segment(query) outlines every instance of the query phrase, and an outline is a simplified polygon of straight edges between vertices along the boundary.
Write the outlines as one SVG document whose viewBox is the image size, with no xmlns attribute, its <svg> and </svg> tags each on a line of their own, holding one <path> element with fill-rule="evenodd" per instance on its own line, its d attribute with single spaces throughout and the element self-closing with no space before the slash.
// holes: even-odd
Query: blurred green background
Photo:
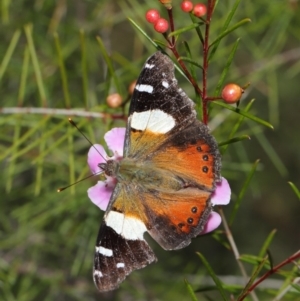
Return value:
<svg viewBox="0 0 300 301">
<path fill-rule="evenodd" d="M 156 264 L 131 274 L 117 291 L 100 295 L 93 284 L 92 275 L 94 245 L 103 213 L 88 200 L 86 190 L 98 180 L 91 178 L 58 194 L 55 190 L 90 174 L 85 159 L 90 145 L 67 121 L 68 115 L 50 110 L 69 108 L 77 112 L 81 109 L 91 112 L 121 113 L 120 109 L 114 110 L 107 107 L 105 100 L 107 95 L 118 91 L 126 99 L 128 85 L 136 79 L 145 60 L 155 49 L 130 23 L 127 18 L 132 18 L 153 38 L 162 39 L 144 19 L 145 10 L 155 7 L 166 17 L 165 9 L 156 1 L 90 1 L 2 0 L 0 20 L 0 96 L 0 153 L 1 171 L 0 192 L 0 300 L 191 300 L 183 280 L 188 278 L 194 289 L 212 283 L 196 252 L 202 252 L 217 273 L 226 284 L 242 284 L 243 280 L 233 254 L 210 235 L 194 239 L 190 246 L 180 251 L 165 252 L 155 242 L 149 240 L 159 260 Z M 234 81 L 243 86 L 250 82 L 240 106 L 242 110 L 255 97 L 250 113 L 267 121 L 275 127 L 273 131 L 246 118 L 236 135 L 249 135 L 252 139 L 229 145 L 223 157 L 223 174 L 230 182 L 232 189 L 232 203 L 223 210 L 229 217 L 235 202 L 256 160 L 260 161 L 231 228 L 240 253 L 257 255 L 267 236 L 274 228 L 278 230 L 270 248 L 274 263 L 278 263 L 299 249 L 300 241 L 299 217 L 300 211 L 299 200 L 286 181 L 291 181 L 300 189 L 299 121 L 300 105 L 300 13 L 298 1 L 242 0 L 231 25 L 247 17 L 253 21 L 238 29 L 222 41 L 209 69 L 209 89 L 212 94 L 235 41 L 241 38 L 237 52 L 226 82 Z M 103 134 L 112 127 L 126 125 L 122 120 L 76 116 L 72 118 L 92 142 L 103 143 Z M 210 126 L 218 142 L 227 141 L 230 132 L 241 116 L 216 105 L 211 105 Z M 211 39 L 216 38 L 234 2 L 227 0 L 218 2 L 211 29 Z M 201 61 L 201 47 L 195 31 L 190 31 L 179 38 L 178 50 L 185 56 L 182 40 L 188 41 L 195 60 Z M 276 276 L 260 286 L 269 288 L 268 294 L 258 289 L 259 300 L 271 300 L 283 278 Z M 180 1 L 173 1 L 176 28 L 190 24 L 190 17 L 179 10 Z M 114 66 L 117 82 L 109 74 L 97 36 L 101 38 Z M 177 74 L 180 86 L 194 99 L 194 90 L 183 77 Z M 42 108 L 42 114 L 17 112 L 19 107 Z M 208 300 L 205 295 L 215 300 L 221 300 L 217 292 L 199 294 L 200 300 Z M 286 296 L 281 300 L 300 300 L 299 295 Z M 245 264 L 246 268 L 250 272 L 253 266 Z"/>
</svg>

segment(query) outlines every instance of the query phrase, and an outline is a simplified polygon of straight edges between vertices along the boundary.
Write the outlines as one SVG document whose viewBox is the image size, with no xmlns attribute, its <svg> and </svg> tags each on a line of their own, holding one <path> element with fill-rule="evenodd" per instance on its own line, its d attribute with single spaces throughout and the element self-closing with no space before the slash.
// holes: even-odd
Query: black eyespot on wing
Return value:
<svg viewBox="0 0 300 301">
<path fill-rule="evenodd" d="M 190 225 L 191 224 L 193 223 L 193 218 L 188 218 L 187 221 Z"/>
<path fill-rule="evenodd" d="M 179 228 L 183 228 L 184 227 L 184 223 L 179 223 L 178 226 Z"/>
<path fill-rule="evenodd" d="M 208 172 L 208 167 L 206 166 L 205 165 L 202 169 L 203 172 L 206 173 Z"/>
</svg>

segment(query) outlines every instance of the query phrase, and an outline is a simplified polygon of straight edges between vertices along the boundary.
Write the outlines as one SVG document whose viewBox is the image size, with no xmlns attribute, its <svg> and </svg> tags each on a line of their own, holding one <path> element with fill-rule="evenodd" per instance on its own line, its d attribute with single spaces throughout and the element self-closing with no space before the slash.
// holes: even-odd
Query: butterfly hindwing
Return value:
<svg viewBox="0 0 300 301">
<path fill-rule="evenodd" d="M 134 270 L 142 268 L 156 260 L 155 255 L 143 237 L 146 227 L 143 222 L 138 216 L 128 216 L 126 208 L 116 208 L 122 206 L 123 202 L 127 200 L 125 195 L 117 193 L 125 191 L 118 184 L 113 195 L 120 204 L 114 204 L 114 207 L 107 211 L 99 231 L 97 242 L 95 249 L 94 265 L 93 276 L 95 284 L 100 291 L 108 291 L 117 288 L 124 278 Z"/>
<path fill-rule="evenodd" d="M 109 227 L 103 221 L 98 237 L 98 244 L 95 249 L 94 266 L 93 275 L 95 284 L 100 291 L 108 291 L 117 288 L 124 278 L 134 270 L 142 268 L 154 261 L 156 261 L 156 258 L 153 252 L 145 240 L 130 240 L 126 239 L 121 235 L 116 232 L 113 228 Z"/>
<path fill-rule="evenodd" d="M 147 222 L 150 226 L 148 230 L 149 234 L 166 250 L 171 250 L 180 249 L 190 244 L 191 238 L 195 237 L 201 233 L 212 209 L 209 201 L 210 193 L 193 188 L 187 188 L 176 192 L 158 190 L 149 192 L 145 194 L 147 202 L 145 205 L 147 213 Z M 151 203 L 151 207 L 147 206 Z"/>
</svg>

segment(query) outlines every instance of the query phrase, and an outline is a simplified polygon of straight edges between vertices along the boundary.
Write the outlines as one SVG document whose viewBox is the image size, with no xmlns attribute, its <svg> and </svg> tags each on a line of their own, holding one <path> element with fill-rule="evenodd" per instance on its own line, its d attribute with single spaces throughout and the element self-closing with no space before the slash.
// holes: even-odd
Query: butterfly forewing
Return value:
<svg viewBox="0 0 300 301">
<path fill-rule="evenodd" d="M 178 87 L 177 81 L 174 75 L 174 64 L 168 57 L 160 52 L 158 52 L 149 58 L 143 68 L 136 85 L 129 111 L 129 117 L 126 134 L 125 149 L 125 156 L 130 156 L 139 154 L 145 156 L 152 153 L 153 145 L 161 145 L 160 141 L 165 142 L 172 134 L 180 131 L 196 120 L 196 113 L 194 109 L 194 104 L 187 96 L 182 89 Z"/>
<path fill-rule="evenodd" d="M 155 111 L 158 110 L 161 114 L 165 113 L 166 118 L 174 119 L 177 127 L 179 125 L 183 126 L 187 123 L 192 122 L 191 117 L 195 120 L 196 114 L 193 108 L 194 104 L 178 86 L 177 81 L 174 75 L 174 65 L 170 58 L 159 51 L 148 59 L 141 72 L 134 91 L 132 101 L 130 105 L 129 114 L 130 118 L 134 114 L 143 113 L 147 115 L 147 112 Z M 158 127 L 160 126 L 160 123 L 164 124 L 163 118 L 161 119 L 157 119 Z"/>
</svg>

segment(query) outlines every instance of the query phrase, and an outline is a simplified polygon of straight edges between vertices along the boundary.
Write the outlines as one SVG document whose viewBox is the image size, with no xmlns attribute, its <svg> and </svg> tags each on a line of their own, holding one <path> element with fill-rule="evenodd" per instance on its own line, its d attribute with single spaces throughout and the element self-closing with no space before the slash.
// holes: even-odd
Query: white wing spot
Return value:
<svg viewBox="0 0 300 301">
<path fill-rule="evenodd" d="M 162 85 L 166 88 L 169 88 L 169 83 L 165 81 L 162 81 Z"/>
<path fill-rule="evenodd" d="M 145 66 L 145 68 L 151 69 L 156 66 L 154 64 L 150 64 L 146 63 Z"/>
<path fill-rule="evenodd" d="M 117 263 L 116 267 L 119 268 L 124 268 L 125 266 L 125 264 L 123 263 Z"/>
<path fill-rule="evenodd" d="M 158 109 L 154 110 L 153 110 L 141 112 L 134 112 L 130 118 L 131 120 L 131 124 L 130 122 L 131 127 L 137 130 L 146 130 L 146 129 L 152 132 L 157 133 L 163 134 L 168 132 L 175 126 L 175 122 L 174 118 L 170 115 Z"/>
<path fill-rule="evenodd" d="M 95 270 L 94 272 L 94 276 L 103 277 L 103 275 L 99 270 Z"/>
<path fill-rule="evenodd" d="M 129 240 L 144 240 L 143 234 L 147 231 L 147 229 L 145 225 L 141 220 L 131 217 L 125 217 L 124 222 L 123 228 L 121 234 L 123 237 Z"/>
<path fill-rule="evenodd" d="M 97 247 L 96 245 L 96 252 L 97 252 L 105 256 L 109 257 L 113 256 L 113 251 L 110 249 L 105 248 L 100 246 L 101 247 Z"/>
<path fill-rule="evenodd" d="M 147 229 L 144 223 L 139 219 L 132 217 L 125 217 L 124 214 L 114 211 L 110 211 L 105 218 L 106 225 L 110 227 L 115 230 L 116 233 L 120 235 L 124 238 L 128 240 L 144 240 L 143 235 L 147 230 Z"/>
<path fill-rule="evenodd" d="M 140 92 L 145 92 L 151 94 L 153 91 L 153 86 L 149 85 L 140 84 L 136 85 L 135 89 L 139 91 Z"/>
<path fill-rule="evenodd" d="M 106 217 L 105 218 L 106 225 L 110 227 L 115 230 L 117 234 L 121 234 L 124 221 L 125 216 L 124 215 L 124 214 L 114 211 L 110 211 Z"/>
</svg>

